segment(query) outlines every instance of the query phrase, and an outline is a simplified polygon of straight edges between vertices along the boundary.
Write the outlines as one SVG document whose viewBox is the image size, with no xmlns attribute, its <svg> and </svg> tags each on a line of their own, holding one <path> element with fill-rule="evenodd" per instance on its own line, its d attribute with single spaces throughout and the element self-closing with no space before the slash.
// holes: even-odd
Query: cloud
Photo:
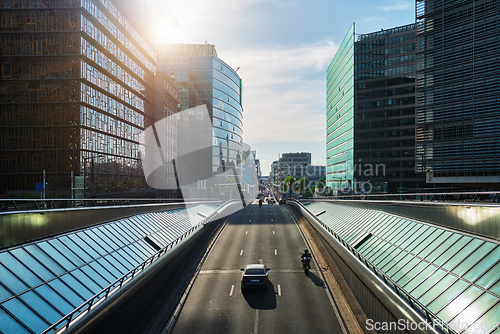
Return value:
<svg viewBox="0 0 500 334">
<path fill-rule="evenodd" d="M 383 10 L 386 11 L 392 11 L 407 10 L 413 5 L 405 1 L 405 3 L 399 1 L 397 2 L 383 7 Z"/>
<path fill-rule="evenodd" d="M 275 48 L 265 48 L 246 50 L 232 49 L 219 52 L 220 58 L 234 67 L 241 67 L 238 72 L 243 80 L 244 134 L 245 141 L 250 144 L 273 141 L 280 142 L 316 142 L 325 140 L 326 69 L 335 54 L 337 47 L 332 41 L 324 41 L 315 43 Z"/>
</svg>

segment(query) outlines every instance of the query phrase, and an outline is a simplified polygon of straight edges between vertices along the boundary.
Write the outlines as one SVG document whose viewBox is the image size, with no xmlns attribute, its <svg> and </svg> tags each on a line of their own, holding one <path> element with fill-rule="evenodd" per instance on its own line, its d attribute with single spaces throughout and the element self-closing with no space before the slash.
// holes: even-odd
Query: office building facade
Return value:
<svg viewBox="0 0 500 334">
<path fill-rule="evenodd" d="M 338 191 L 352 193 L 364 189 L 373 192 L 396 193 L 414 190 L 422 185 L 422 179 L 414 172 L 415 148 L 414 118 L 415 113 L 415 24 L 411 24 L 371 33 L 359 35 L 355 41 L 354 24 L 349 31 L 327 72 L 327 185 Z"/>
<path fill-rule="evenodd" d="M 417 171 L 424 171 L 427 176 L 427 182 L 454 183 L 462 187 L 489 188 L 499 189 L 500 173 L 500 93 L 498 79 L 500 71 L 500 60 L 497 55 L 500 44 L 500 27 L 499 23 L 500 5 L 499 1 L 453 1 L 435 0 L 431 1 L 419 0 L 416 4 L 417 43 L 416 135 Z"/>
<path fill-rule="evenodd" d="M 212 175 L 222 174 L 226 171 L 234 168 L 238 176 L 242 177 L 241 163 L 250 152 L 243 147 L 243 112 L 241 96 L 241 79 L 232 68 L 217 56 L 215 46 L 207 44 L 160 44 L 158 48 L 158 63 L 159 69 L 168 73 L 173 73 L 178 84 L 178 91 L 180 110 L 185 110 L 203 105 L 207 107 L 208 112 L 212 126 L 212 132 L 206 140 L 206 147 L 211 147 L 212 151 L 209 157 L 198 156 L 198 165 L 204 171 L 197 171 L 198 175 L 203 175 L 205 179 Z M 193 191 L 204 190 L 200 195 L 207 196 L 228 196 L 230 183 L 222 178 L 212 178 L 212 184 L 203 185 L 203 189 L 193 189 Z M 189 140 L 195 133 L 191 131 L 184 131 Z M 179 147 L 178 156 L 191 153 L 185 152 Z M 232 192 L 229 196 L 236 196 Z"/>
<path fill-rule="evenodd" d="M 154 46 L 148 39 L 139 20 L 147 21 L 148 13 L 144 8 L 131 1 L 77 0 L 61 0 L 43 2 L 3 0 L 0 10 L 0 77 L 2 88 L 0 96 L 0 131 L 1 135 L 0 192 L 33 190 L 36 183 L 40 183 L 45 170 L 49 189 L 55 197 L 70 197 L 71 175 L 75 184 L 75 197 L 84 197 L 83 192 L 104 192 L 143 187 L 145 183 L 140 164 L 139 138 L 146 125 L 153 122 L 154 106 L 154 76 L 156 61 Z"/>
</svg>

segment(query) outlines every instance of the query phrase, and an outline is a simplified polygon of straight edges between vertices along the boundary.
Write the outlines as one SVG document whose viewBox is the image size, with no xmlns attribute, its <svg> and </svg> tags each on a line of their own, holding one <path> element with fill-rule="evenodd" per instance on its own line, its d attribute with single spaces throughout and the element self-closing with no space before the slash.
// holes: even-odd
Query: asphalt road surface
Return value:
<svg viewBox="0 0 500 334">
<path fill-rule="evenodd" d="M 295 222 L 284 206 L 274 205 L 264 205 L 260 207 L 254 204 L 234 214 L 216 242 L 196 279 L 178 319 L 173 328 L 173 333 L 181 334 L 190 333 L 246 333 L 250 334 L 265 333 L 273 334 L 278 333 L 343 333 L 342 329 L 328 293 L 314 262 L 308 277 L 301 270 L 300 254 L 306 246 L 302 236 Z M 271 284 L 268 291 L 240 291 L 241 268 L 251 263 L 262 263 L 270 268 L 269 276 Z"/>
</svg>

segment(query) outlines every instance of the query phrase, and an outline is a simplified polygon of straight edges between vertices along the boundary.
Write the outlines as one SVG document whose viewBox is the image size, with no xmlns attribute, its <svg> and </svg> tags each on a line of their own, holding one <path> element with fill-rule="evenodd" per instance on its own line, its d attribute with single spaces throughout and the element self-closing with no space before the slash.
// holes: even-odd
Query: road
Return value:
<svg viewBox="0 0 500 334">
<path fill-rule="evenodd" d="M 270 333 L 342 333 L 341 327 L 322 279 L 314 263 L 308 278 L 301 269 L 300 254 L 306 246 L 298 227 L 285 206 L 271 205 L 260 206 L 253 204 L 234 214 L 220 235 L 202 267 L 200 272 L 194 283 L 177 321 L 173 328 L 173 333 L 247 333 L 251 334 Z M 271 268 L 269 276 L 271 284 L 268 291 L 240 291 L 241 268 L 250 263 L 262 263 Z"/>
</svg>

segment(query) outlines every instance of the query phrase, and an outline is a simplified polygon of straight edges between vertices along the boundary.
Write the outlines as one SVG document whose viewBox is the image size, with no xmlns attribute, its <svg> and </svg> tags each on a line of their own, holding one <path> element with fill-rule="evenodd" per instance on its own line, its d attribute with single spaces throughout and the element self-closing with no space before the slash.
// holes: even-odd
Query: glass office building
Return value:
<svg viewBox="0 0 500 334">
<path fill-rule="evenodd" d="M 215 46 L 207 44 L 163 44 L 158 46 L 158 68 L 167 73 L 172 73 L 178 83 L 178 94 L 181 110 L 185 110 L 206 104 L 212 126 L 212 133 L 207 140 L 206 147 L 212 147 L 211 158 L 199 160 L 199 165 L 207 170 L 197 174 L 207 176 L 221 173 L 226 170 L 240 165 L 246 154 L 243 147 L 243 111 L 241 97 L 241 80 L 236 71 L 218 57 Z M 193 191 L 201 190 L 200 196 L 217 196 L 228 191 L 229 184 L 228 180 L 218 179 L 217 184 L 203 184 L 200 189 L 193 189 Z M 187 140 L 191 140 L 196 131 L 189 131 Z M 179 147 L 178 156 L 191 152 L 185 152 Z M 242 175 L 241 167 L 236 167 L 238 175 Z M 181 142 L 181 137 L 177 140 Z"/>
<path fill-rule="evenodd" d="M 500 106 L 500 92 L 498 79 L 500 71 L 500 61 L 498 54 L 500 43 L 500 3 L 496 1 L 418 0 L 416 4 L 417 44 L 417 76 L 416 139 L 417 150 L 421 155 L 418 161 L 417 168 L 426 172 L 428 182 L 454 183 L 469 187 L 486 188 L 497 188 L 500 181 Z"/>
<path fill-rule="evenodd" d="M 349 194 L 362 188 L 368 191 L 394 193 L 403 192 L 421 185 L 422 181 L 414 172 L 415 65 L 415 25 L 411 24 L 367 34 L 359 35 L 355 41 L 354 23 L 333 60 L 327 73 L 327 185 Z"/>
<path fill-rule="evenodd" d="M 326 180 L 327 186 L 335 190 L 350 189 L 354 178 L 353 172 L 354 166 L 354 57 L 355 27 L 353 23 L 327 70 L 327 75 L 326 146 Z"/>
<path fill-rule="evenodd" d="M 10 190 L 25 191 L 34 190 L 36 182 L 40 184 L 45 170 L 49 189 L 55 197 L 70 197 L 71 171 L 77 183 L 84 181 L 87 190 L 105 192 L 128 188 L 140 188 L 144 185 L 139 153 L 139 137 L 154 109 L 154 78 L 156 55 L 152 44 L 145 36 L 138 18 L 147 18 L 147 12 L 139 10 L 134 1 L 76 0 L 61 0 L 42 2 L 6 0 L 0 3 L 0 78 L 2 82 L 0 96 L 0 134 L 1 138 L 0 157 L 0 194 Z"/>
</svg>

